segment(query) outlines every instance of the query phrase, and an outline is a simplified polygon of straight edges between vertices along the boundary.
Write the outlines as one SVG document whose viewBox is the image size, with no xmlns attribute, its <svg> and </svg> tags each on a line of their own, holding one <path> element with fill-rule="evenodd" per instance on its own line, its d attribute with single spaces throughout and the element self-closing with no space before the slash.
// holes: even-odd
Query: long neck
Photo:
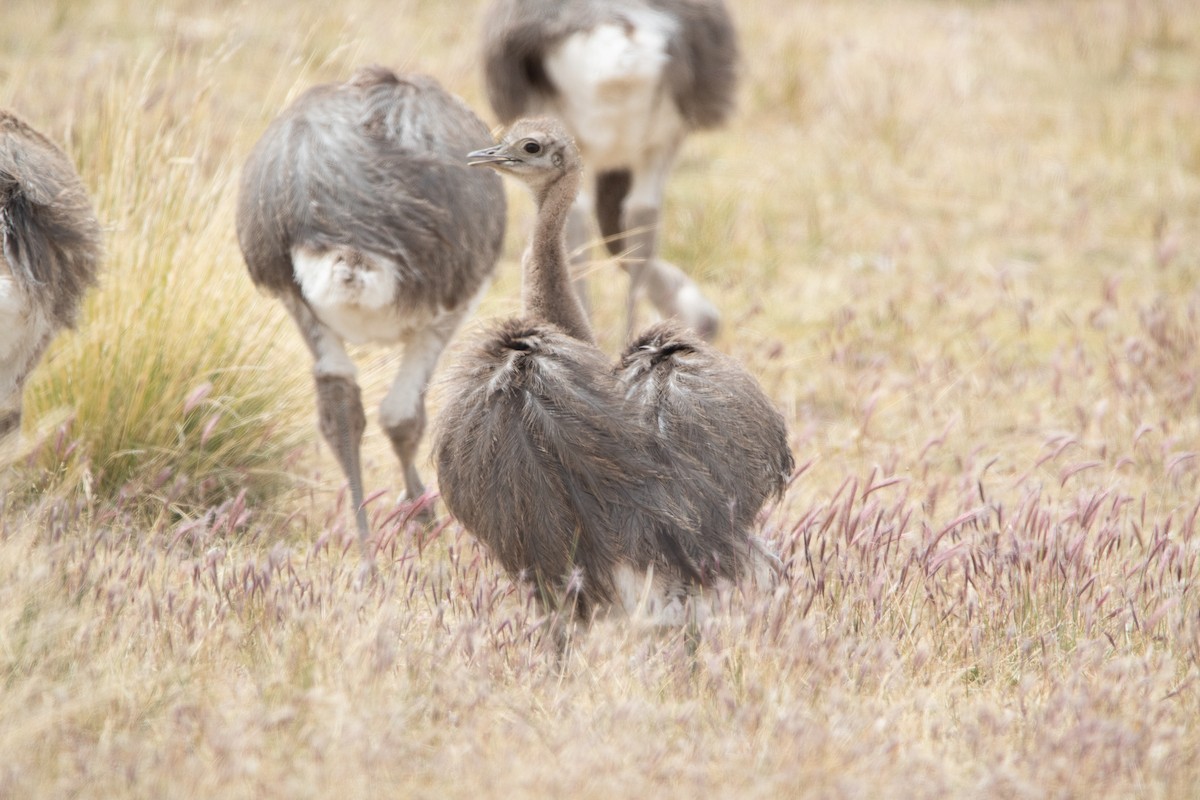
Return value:
<svg viewBox="0 0 1200 800">
<path fill-rule="evenodd" d="M 579 177 L 577 172 L 570 172 L 536 192 L 538 214 L 531 243 L 524 260 L 524 302 L 526 312 L 560 327 L 569 335 L 584 342 L 595 343 L 593 332 L 572 285 L 564 237 L 564 229 L 578 187 Z"/>
</svg>

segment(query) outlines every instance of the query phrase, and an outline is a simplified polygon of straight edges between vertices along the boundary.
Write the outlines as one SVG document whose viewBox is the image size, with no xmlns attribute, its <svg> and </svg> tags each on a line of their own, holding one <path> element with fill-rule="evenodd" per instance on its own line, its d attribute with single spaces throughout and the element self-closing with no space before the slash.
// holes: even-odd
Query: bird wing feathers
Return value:
<svg viewBox="0 0 1200 800">
<path fill-rule="evenodd" d="M 662 441 L 678 457 L 694 458 L 716 482 L 726 507 L 711 512 L 729 514 L 744 533 L 768 498 L 780 496 L 795 465 L 788 443 L 785 422 L 758 385 L 745 369 L 675 323 L 668 321 L 651 326 L 626 348 L 616 372 L 629 400 L 639 409 L 642 420 L 657 430 Z"/>
<path fill-rule="evenodd" d="M 417 76 L 401 78 L 379 67 L 361 72 L 345 84 L 317 86 L 305 93 L 271 124 L 245 164 L 239 198 L 238 235 L 253 280 L 274 291 L 288 291 L 294 286 L 290 251 L 300 245 L 315 249 L 349 246 L 385 257 L 396 268 L 399 299 L 412 303 L 457 305 L 475 290 L 502 243 L 505 200 L 499 177 L 490 171 L 470 170 L 463 155 L 492 141 L 487 129 L 469 109 L 430 79 Z"/>
<path fill-rule="evenodd" d="M 459 371 L 450 380 L 434 449 L 442 495 L 452 513 L 489 547 L 509 573 L 535 579 L 549 599 L 561 597 L 575 569 L 582 574 L 581 598 L 587 606 L 613 602 L 612 570 L 623 560 L 644 567 L 653 562 L 660 571 L 688 581 L 701 577 L 683 542 L 694 523 L 650 448 L 653 438 L 624 409 L 621 393 L 602 354 L 548 324 L 518 319 L 504 322 L 477 341 L 462 359 Z"/>
</svg>

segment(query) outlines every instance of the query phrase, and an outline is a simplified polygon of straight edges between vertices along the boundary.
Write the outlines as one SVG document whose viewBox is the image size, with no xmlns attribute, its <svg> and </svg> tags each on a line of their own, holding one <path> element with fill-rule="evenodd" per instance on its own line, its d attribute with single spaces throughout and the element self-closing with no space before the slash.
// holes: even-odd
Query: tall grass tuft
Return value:
<svg viewBox="0 0 1200 800">
<path fill-rule="evenodd" d="M 305 432 L 295 423 L 308 369 L 287 367 L 307 363 L 272 353 L 282 332 L 275 304 L 252 288 L 236 244 L 233 221 L 240 150 L 221 146 L 222 133 L 214 123 L 212 86 L 174 69 L 168 54 L 92 81 L 79 92 L 81 108 L 67 144 L 91 190 L 106 234 L 106 257 L 99 289 L 89 297 L 77 332 L 61 338 L 36 374 L 25 399 L 32 428 L 41 424 L 44 439 L 25 462 L 39 475 L 33 485 L 41 489 L 81 487 L 100 496 L 137 491 L 151 503 L 208 504 L 245 489 L 251 496 L 265 497 L 285 486 L 283 463 Z M 295 345 L 284 335 L 282 347 Z"/>
</svg>

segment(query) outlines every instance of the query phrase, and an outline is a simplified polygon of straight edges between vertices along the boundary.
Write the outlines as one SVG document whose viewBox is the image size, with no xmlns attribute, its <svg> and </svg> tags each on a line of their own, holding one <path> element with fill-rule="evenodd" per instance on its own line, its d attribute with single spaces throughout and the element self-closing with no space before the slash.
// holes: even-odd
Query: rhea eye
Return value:
<svg viewBox="0 0 1200 800">
<path fill-rule="evenodd" d="M 542 148 L 536 141 L 527 141 L 523 146 L 523 150 L 527 153 L 532 154 L 536 154 L 540 152 Z"/>
</svg>

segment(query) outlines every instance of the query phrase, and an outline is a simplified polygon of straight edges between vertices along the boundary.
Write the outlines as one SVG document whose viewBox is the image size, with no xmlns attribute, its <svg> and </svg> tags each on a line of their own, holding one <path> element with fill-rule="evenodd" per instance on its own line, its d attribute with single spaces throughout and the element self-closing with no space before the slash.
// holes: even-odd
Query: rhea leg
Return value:
<svg viewBox="0 0 1200 800">
<path fill-rule="evenodd" d="M 48 331 L 30 333 L 29 338 L 19 342 L 13 353 L 6 360 L 0 360 L 0 441 L 19 432 L 22 416 L 22 402 L 23 388 L 27 377 L 40 360 L 52 338 L 52 334 Z"/>
<path fill-rule="evenodd" d="M 366 556 L 369 531 L 366 515 L 360 453 L 362 436 L 365 429 L 365 418 L 354 366 L 346 353 L 341 339 L 319 320 L 298 294 L 287 294 L 281 299 L 295 320 L 314 357 L 314 373 L 317 395 L 319 429 L 334 453 L 348 480 L 354 507 L 359 542 Z"/>
<path fill-rule="evenodd" d="M 15 364 L 0 362 L 0 442 L 10 435 L 14 435 L 19 431 L 21 419 L 23 380 L 18 376 Z"/>
<path fill-rule="evenodd" d="M 658 224 L 665 191 L 665 184 L 675 156 L 675 147 L 649 154 L 642 166 L 632 172 L 630 190 L 622 209 L 621 224 L 625 253 L 621 266 L 630 274 L 630 291 L 627 303 L 627 336 L 634 332 L 636 300 L 643 292 L 661 314 L 679 318 L 707 339 L 715 336 L 719 323 L 719 316 L 714 306 L 702 293 L 696 283 L 676 266 L 658 258 Z"/>
<path fill-rule="evenodd" d="M 426 390 L 437 361 L 468 309 L 462 308 L 454 312 L 446 314 L 433 325 L 414 335 L 406 344 L 397 375 L 380 407 L 380 423 L 387 433 L 403 469 L 407 498 L 414 501 L 424 495 L 425 487 L 415 466 L 417 450 L 426 424 L 425 401 Z"/>
</svg>

